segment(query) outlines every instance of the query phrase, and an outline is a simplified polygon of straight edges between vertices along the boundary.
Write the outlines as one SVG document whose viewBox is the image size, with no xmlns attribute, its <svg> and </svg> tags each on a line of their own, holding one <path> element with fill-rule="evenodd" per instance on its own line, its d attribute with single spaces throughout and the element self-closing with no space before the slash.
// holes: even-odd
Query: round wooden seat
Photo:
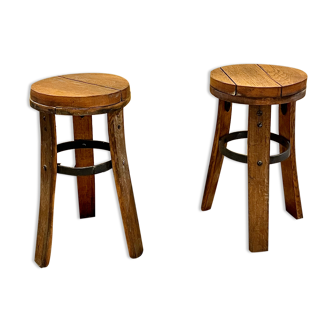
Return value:
<svg viewBox="0 0 332 332">
<path fill-rule="evenodd" d="M 109 74 L 93 73 L 85 74 L 74 74 L 57 76 L 45 79 L 32 84 L 30 94 L 30 105 L 39 111 L 50 112 L 54 114 L 77 115 L 91 115 L 105 113 L 115 109 L 123 108 L 130 100 L 130 87 L 127 80 L 119 76 Z"/>
<path fill-rule="evenodd" d="M 240 64 L 221 67 L 213 70 L 210 77 L 210 90 L 212 94 L 218 98 L 229 102 L 253 105 L 262 105 L 283 104 L 298 100 L 305 97 L 307 77 L 306 73 L 298 69 L 288 67 L 273 65 L 249 64 Z"/>
</svg>

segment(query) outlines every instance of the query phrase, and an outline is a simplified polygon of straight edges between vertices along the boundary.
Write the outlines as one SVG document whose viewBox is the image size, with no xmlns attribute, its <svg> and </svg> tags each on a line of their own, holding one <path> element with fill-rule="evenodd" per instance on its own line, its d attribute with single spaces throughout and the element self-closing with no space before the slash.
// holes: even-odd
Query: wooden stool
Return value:
<svg viewBox="0 0 332 332">
<path fill-rule="evenodd" d="M 248 164 L 249 236 L 249 250 L 253 252 L 268 251 L 269 181 L 269 164 L 281 162 L 286 209 L 295 219 L 303 218 L 297 174 L 295 151 L 295 109 L 296 101 L 304 97 L 306 92 L 307 74 L 300 70 L 281 66 L 248 64 L 249 65 L 234 65 L 217 68 L 211 72 L 210 81 L 210 92 L 219 99 L 218 115 L 214 140 L 202 204 L 202 211 L 209 210 L 212 205 L 223 161 L 224 156 L 234 160 Z M 249 112 L 248 131 L 229 133 L 231 119 L 232 103 L 249 104 Z M 227 142 L 240 138 L 247 138 L 248 156 L 238 154 L 227 149 Z M 270 133 L 271 111 L 271 104 L 279 104 L 279 135 Z M 270 156 L 270 139 L 281 144 L 280 149 L 280 155 Z"/>
<path fill-rule="evenodd" d="M 115 181 L 124 227 L 130 257 L 137 258 L 142 254 L 143 249 L 125 146 L 123 107 L 130 102 L 130 89 L 128 81 L 121 77 L 108 74 L 73 74 L 48 78 L 32 84 L 30 95 L 30 106 L 40 112 L 41 150 L 41 174 L 40 205 L 35 257 L 36 263 L 41 267 L 47 267 L 50 261 L 52 238 L 54 202 L 56 178 L 57 173 L 77 176 L 80 218 L 95 217 L 95 182 L 94 175 L 113 168 Z M 55 114 L 73 116 L 74 141 L 57 144 Z M 107 113 L 109 142 L 94 141 L 92 131 L 92 115 Z M 57 153 L 70 149 L 75 149 L 76 164 L 75 168 L 63 166 L 57 163 Z M 94 165 L 93 148 L 101 149 L 110 151 L 112 160 L 98 165 Z"/>
</svg>

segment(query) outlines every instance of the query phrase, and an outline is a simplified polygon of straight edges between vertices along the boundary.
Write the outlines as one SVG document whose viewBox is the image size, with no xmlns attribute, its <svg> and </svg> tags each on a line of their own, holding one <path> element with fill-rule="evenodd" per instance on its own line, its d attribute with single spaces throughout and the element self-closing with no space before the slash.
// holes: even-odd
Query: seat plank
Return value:
<svg viewBox="0 0 332 332">
<path fill-rule="evenodd" d="M 61 109 L 64 113 L 64 108 L 68 108 L 69 114 L 77 115 L 71 110 L 81 108 L 96 108 L 119 104 L 130 99 L 130 87 L 128 81 L 118 75 L 91 73 L 93 74 L 75 74 L 58 76 L 45 79 L 32 84 L 30 94 L 30 101 L 39 111 L 43 107 L 55 107 Z M 86 114 L 92 114 L 88 112 Z"/>
<path fill-rule="evenodd" d="M 298 100 L 302 92 L 305 92 L 307 79 L 306 73 L 298 69 L 282 66 L 258 64 L 240 64 L 221 67 L 211 71 L 210 80 L 210 85 L 213 90 L 230 96 L 232 100 L 221 98 L 224 100 L 242 103 L 245 98 L 249 98 L 254 101 L 254 104 L 277 104 L 280 98 L 296 98 L 289 101 Z M 249 99 L 249 104 L 251 104 Z"/>
</svg>

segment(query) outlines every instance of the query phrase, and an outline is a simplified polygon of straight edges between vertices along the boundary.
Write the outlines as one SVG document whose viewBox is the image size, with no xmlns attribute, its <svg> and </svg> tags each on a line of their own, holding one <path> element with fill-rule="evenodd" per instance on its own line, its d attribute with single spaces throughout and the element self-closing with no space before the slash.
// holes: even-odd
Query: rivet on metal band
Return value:
<svg viewBox="0 0 332 332">
<path fill-rule="evenodd" d="M 225 135 L 219 139 L 219 149 L 220 153 L 230 159 L 243 163 L 247 163 L 247 155 L 243 155 L 232 151 L 226 148 L 226 144 L 231 141 L 238 139 L 247 138 L 249 132 L 245 131 L 241 131 L 239 132 L 235 132 Z M 283 136 L 272 133 L 270 135 L 270 139 L 280 144 L 286 148 L 286 150 L 280 154 L 270 156 L 269 164 L 272 164 L 284 161 L 290 156 L 290 142 Z"/>
</svg>

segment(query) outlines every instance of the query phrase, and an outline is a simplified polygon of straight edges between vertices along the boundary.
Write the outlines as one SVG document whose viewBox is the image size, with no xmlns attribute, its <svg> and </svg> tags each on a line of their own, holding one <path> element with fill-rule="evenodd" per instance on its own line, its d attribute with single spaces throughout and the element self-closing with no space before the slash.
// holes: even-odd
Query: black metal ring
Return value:
<svg viewBox="0 0 332 332">
<path fill-rule="evenodd" d="M 236 153 L 226 148 L 225 144 L 233 140 L 247 138 L 248 134 L 248 131 L 241 131 L 239 132 L 235 132 L 225 135 L 219 139 L 219 150 L 221 154 L 233 160 L 244 163 L 247 163 L 247 155 Z M 287 159 L 290 155 L 290 142 L 283 136 L 272 133 L 270 135 L 270 139 L 280 144 L 286 148 L 286 150 L 280 154 L 270 156 L 270 164 L 281 162 Z"/>
<path fill-rule="evenodd" d="M 86 167 L 73 167 L 61 166 L 59 163 L 57 166 L 57 173 L 75 176 L 85 176 L 97 174 L 104 172 L 112 168 L 112 160 L 97 165 Z M 72 149 L 91 148 L 95 148 L 110 151 L 110 147 L 108 142 L 97 141 L 89 140 L 76 140 L 73 141 L 61 143 L 57 145 L 57 152 L 60 152 Z"/>
</svg>

